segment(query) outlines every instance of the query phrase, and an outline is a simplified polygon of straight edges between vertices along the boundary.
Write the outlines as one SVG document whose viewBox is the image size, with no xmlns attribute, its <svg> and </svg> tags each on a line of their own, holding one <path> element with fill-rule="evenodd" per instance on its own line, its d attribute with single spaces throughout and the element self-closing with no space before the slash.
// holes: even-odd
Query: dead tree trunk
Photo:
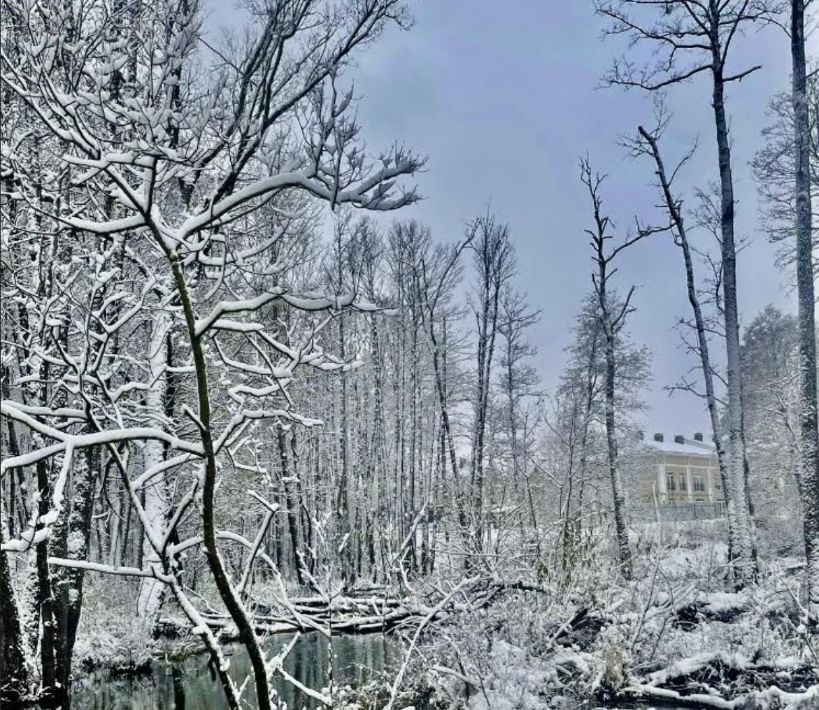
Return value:
<svg viewBox="0 0 819 710">
<path fill-rule="evenodd" d="M 667 173 L 659 148 L 657 134 L 648 132 L 642 126 L 638 128 L 640 135 L 647 144 L 650 154 L 654 161 L 664 204 L 671 220 L 676 240 L 682 251 L 686 275 L 687 294 L 694 318 L 694 325 L 697 341 L 696 350 L 700 359 L 706 402 L 710 418 L 723 490 L 728 491 L 729 482 L 725 451 L 721 431 L 719 410 L 715 392 L 714 379 L 705 320 L 696 286 L 693 260 L 680 202 L 672 193 L 671 181 Z M 729 543 L 736 537 L 736 533 L 729 529 Z M 734 518 L 728 520 L 729 526 L 734 524 Z"/>
<path fill-rule="evenodd" d="M 603 338 L 604 362 L 604 415 L 607 450 L 607 463 L 612 491 L 615 528 L 620 572 L 626 580 L 632 577 L 632 558 L 626 512 L 626 497 L 618 460 L 616 409 L 615 395 L 617 374 L 616 343 L 631 309 L 630 303 L 634 288 L 630 289 L 622 303 L 617 303 L 609 282 L 614 269 L 610 269 L 611 264 L 622 251 L 648 235 L 651 231 L 641 231 L 613 247 L 606 246 L 613 237 L 610 233 L 611 219 L 602 213 L 602 197 L 599 190 L 606 176 L 593 173 L 588 160 L 581 162 L 581 180 L 588 190 L 592 202 L 594 227 L 585 231 L 591 239 L 595 269 L 592 279 L 597 299 L 597 309 L 599 325 Z"/>
</svg>

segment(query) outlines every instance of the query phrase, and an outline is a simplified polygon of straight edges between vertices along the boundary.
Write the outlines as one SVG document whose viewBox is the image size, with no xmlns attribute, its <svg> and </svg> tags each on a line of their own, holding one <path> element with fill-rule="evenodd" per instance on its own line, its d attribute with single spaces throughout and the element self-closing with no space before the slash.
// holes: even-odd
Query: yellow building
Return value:
<svg viewBox="0 0 819 710">
<path fill-rule="evenodd" d="M 715 445 L 705 441 L 702 434 L 697 433 L 690 439 L 682 435 L 667 436 L 656 432 L 650 439 L 643 439 L 641 460 L 635 503 L 642 508 L 649 506 L 668 519 L 696 519 L 718 517 L 724 513 L 724 499 Z"/>
</svg>

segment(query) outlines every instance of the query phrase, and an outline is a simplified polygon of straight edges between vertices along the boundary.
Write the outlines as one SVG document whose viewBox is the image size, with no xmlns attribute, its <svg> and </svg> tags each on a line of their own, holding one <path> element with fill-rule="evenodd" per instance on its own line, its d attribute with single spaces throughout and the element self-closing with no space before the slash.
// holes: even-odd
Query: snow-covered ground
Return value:
<svg viewBox="0 0 819 710">
<path fill-rule="evenodd" d="M 474 710 L 540 710 L 638 702 L 718 708 L 817 708 L 817 637 L 805 626 L 800 603 L 798 560 L 784 560 L 762 567 L 758 583 L 740 592 L 733 592 L 725 577 L 727 548 L 716 536 L 688 528 L 667 547 L 652 546 L 640 555 L 634 582 L 621 582 L 604 566 L 589 566 L 571 581 L 544 580 L 539 591 L 511 591 L 493 606 L 459 617 L 457 622 L 430 635 L 418 661 L 419 670 L 442 707 L 468 707 Z M 699 542 L 692 542 L 692 532 L 699 532 Z"/>
</svg>

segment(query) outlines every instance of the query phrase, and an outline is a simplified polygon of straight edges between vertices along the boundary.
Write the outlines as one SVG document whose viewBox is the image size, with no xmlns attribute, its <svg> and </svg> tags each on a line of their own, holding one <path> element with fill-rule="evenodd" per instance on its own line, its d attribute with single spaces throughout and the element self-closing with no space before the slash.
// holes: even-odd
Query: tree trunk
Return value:
<svg viewBox="0 0 819 710">
<path fill-rule="evenodd" d="M 688 299 L 692 309 L 697 339 L 697 351 L 699 355 L 705 389 L 705 397 L 711 423 L 714 443 L 716 449 L 721 482 L 727 496 L 730 484 L 723 439 L 721 435 L 720 416 L 715 392 L 713 372 L 705 322 L 697 290 L 693 261 L 684 220 L 679 204 L 672 194 L 670 184 L 656 138 L 640 127 L 640 134 L 648 142 L 656 166 L 664 201 L 676 231 L 678 240 L 683 256 L 686 275 L 686 284 Z M 729 558 L 733 557 L 730 546 L 736 535 L 731 526 L 735 524 L 735 519 L 729 517 Z"/>
<path fill-rule="evenodd" d="M 0 550 L 0 707 L 7 703 L 12 706 L 21 701 L 28 691 L 28 674 L 25 662 L 24 646 L 19 616 L 6 553 Z M 0 523 L 0 547 L 3 541 L 3 527 Z"/>
<path fill-rule="evenodd" d="M 55 652 L 56 648 L 54 608 L 48 562 L 48 540 L 42 540 L 36 547 L 37 593 L 37 606 L 39 610 L 40 622 L 41 691 L 40 698 L 43 705 L 48 706 L 61 701 L 59 690 L 56 686 L 56 673 Z M 36 464 L 39 499 L 39 513 L 41 517 L 49 512 L 50 489 L 48 480 L 47 465 L 45 461 L 40 461 Z"/>
<path fill-rule="evenodd" d="M 254 629 L 234 587 L 230 580 L 218 547 L 214 505 L 217 473 L 217 462 L 211 426 L 211 409 L 206 360 L 200 337 L 197 333 L 196 316 L 177 254 L 165 252 L 172 268 L 177 292 L 180 298 L 186 323 L 188 339 L 191 346 L 196 379 L 199 421 L 201 425 L 199 432 L 204 452 L 204 464 L 202 497 L 203 539 L 206 558 L 218 592 L 238 631 L 239 638 L 247 652 L 251 665 L 259 710 L 271 710 L 270 686 L 264 656 Z M 217 671 L 232 710 L 238 710 L 233 694 L 228 690 L 233 686 L 225 668 L 219 667 Z"/>
<path fill-rule="evenodd" d="M 792 95 L 795 130 L 795 180 L 797 279 L 799 334 L 800 453 L 801 459 L 800 475 L 804 514 L 804 535 L 806 552 L 809 611 L 815 615 L 819 612 L 819 438 L 817 426 L 816 334 L 814 312 L 815 305 L 812 251 L 812 223 L 810 181 L 810 126 L 807 100 L 804 13 L 805 0 L 792 0 L 791 17 Z"/>
<path fill-rule="evenodd" d="M 171 325 L 169 313 L 160 309 L 155 316 L 149 347 L 149 368 L 152 385 L 146 394 L 146 407 L 153 419 L 153 426 L 162 427 L 160 416 L 164 413 L 167 385 L 168 335 Z M 146 522 L 155 533 L 155 538 L 161 539 L 165 527 L 168 504 L 164 473 L 160 473 L 147 482 L 144 489 L 145 500 L 144 505 Z M 158 616 L 164 593 L 165 585 L 156 579 L 145 577 L 141 582 L 137 605 L 138 614 L 147 628 L 152 628 Z M 158 440 L 147 440 L 144 445 L 143 461 L 145 470 L 162 463 L 165 457 L 165 444 Z M 146 532 L 142 542 L 144 565 L 162 572 L 162 563 Z"/>
<path fill-rule="evenodd" d="M 615 527 L 617 539 L 619 564 L 624 578 L 628 580 L 632 578 L 632 559 L 627 527 L 625 493 L 619 468 L 616 435 L 615 408 L 615 363 L 614 334 L 607 327 L 605 350 L 605 421 L 609 471 L 611 482 L 614 506 Z"/>
<path fill-rule="evenodd" d="M 81 568 L 62 567 L 54 573 L 52 586 L 55 604 L 55 615 L 59 630 L 58 639 L 59 647 L 57 655 L 57 677 L 60 687 L 67 690 L 70 686 L 71 662 L 82 608 L 84 572 Z M 68 519 L 65 558 L 74 560 L 88 561 L 94 491 L 94 475 L 99 457 L 99 450 L 87 449 L 77 454 L 72 469 L 72 484 L 71 511 Z"/>
<path fill-rule="evenodd" d="M 292 488 L 292 479 L 296 471 L 296 462 L 294 457 L 291 467 L 287 449 L 285 432 L 280 423 L 277 427 L 277 443 L 281 463 L 282 475 L 281 479 L 284 490 L 292 558 L 299 584 L 303 585 L 305 581 L 299 558 L 300 545 L 298 525 L 299 507 Z"/>
<path fill-rule="evenodd" d="M 716 60 L 713 72 L 713 106 L 716 126 L 721 192 L 721 244 L 723 291 L 723 303 L 727 364 L 726 380 L 728 405 L 726 414 L 728 433 L 727 457 L 729 486 L 726 490 L 726 511 L 729 522 L 730 546 L 732 553 L 732 567 L 735 587 L 741 588 L 753 580 L 756 570 L 752 523 L 747 503 L 742 407 L 742 395 L 736 273 L 736 254 L 734 234 L 734 198 L 730 149 L 724 99 L 724 83 L 721 64 Z"/>
</svg>

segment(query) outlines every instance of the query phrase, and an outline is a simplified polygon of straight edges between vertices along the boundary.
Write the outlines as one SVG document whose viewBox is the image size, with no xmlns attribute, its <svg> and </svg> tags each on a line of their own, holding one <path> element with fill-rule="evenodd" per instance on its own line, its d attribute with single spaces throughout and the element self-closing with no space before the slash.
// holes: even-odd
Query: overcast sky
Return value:
<svg viewBox="0 0 819 710">
<path fill-rule="evenodd" d="M 591 0 L 425 0 L 410 3 L 416 22 L 409 32 L 392 30 L 362 57 L 354 76 L 364 134 L 373 152 L 397 140 L 428 156 L 427 171 L 417 179 L 424 200 L 402 212 L 427 224 L 439 240 L 454 241 L 462 236 L 465 223 L 490 205 L 499 218 L 510 225 L 519 260 L 519 286 L 543 315 L 532 337 L 539 351 L 537 364 L 547 388 L 554 388 L 562 368 L 572 320 L 591 284 L 590 248 L 582 230 L 589 224 L 588 197 L 578 179 L 578 158 L 587 152 L 598 169 L 609 174 L 604 200 L 623 233 L 638 214 L 649 220 L 656 202 L 648 163 L 629 159 L 617 140 L 651 119 L 651 102 L 644 94 L 600 87 L 600 78 L 623 46 L 602 37 L 603 21 L 594 15 Z M 764 68 L 728 90 L 739 235 L 750 242 L 738 259 L 741 322 L 746 323 L 768 302 L 792 311 L 791 275 L 774 266 L 776 251 L 759 228 L 757 190 L 748 164 L 760 144 L 769 100 L 776 92 L 788 89 L 790 55 L 786 36 L 772 29 L 740 38 L 734 54 L 734 67 L 762 63 Z M 681 350 L 674 320 L 689 313 L 680 253 L 667 236 L 657 236 L 626 252 L 617 277 L 619 288 L 638 285 L 630 329 L 635 339 L 649 347 L 653 355 L 654 380 L 646 398 L 650 407 L 645 424 L 647 430 L 683 433 L 709 429 L 702 403 L 692 395 L 676 394 L 670 399 L 663 388 L 675 382 L 696 363 Z M 689 189 L 716 180 L 716 150 L 707 73 L 671 91 L 668 103 L 675 116 L 665 144 L 669 159 L 698 139 L 698 154 L 679 187 Z M 208 26 L 214 28 L 235 18 L 226 4 L 213 3 Z M 818 46 L 815 34 L 808 48 L 815 57 Z"/>
</svg>

